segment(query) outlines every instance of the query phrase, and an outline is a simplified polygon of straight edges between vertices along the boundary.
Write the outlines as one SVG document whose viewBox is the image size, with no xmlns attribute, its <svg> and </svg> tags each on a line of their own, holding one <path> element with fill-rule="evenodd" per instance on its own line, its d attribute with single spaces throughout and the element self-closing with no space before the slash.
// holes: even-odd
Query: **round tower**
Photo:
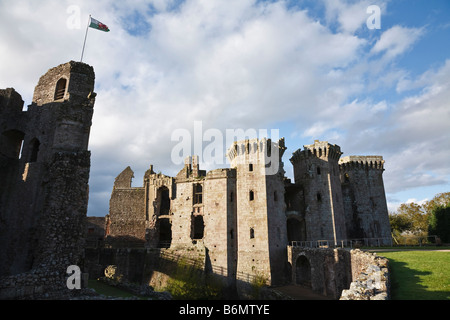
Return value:
<svg viewBox="0 0 450 320">
<path fill-rule="evenodd" d="M 294 152 L 290 160 L 293 165 L 295 184 L 302 188 L 304 194 L 306 233 L 307 240 L 332 240 L 335 242 L 346 238 L 345 227 L 344 212 L 338 162 L 342 153 L 339 145 L 332 145 L 325 141 L 321 141 L 315 140 L 314 144 L 310 145 L 305 145 L 303 150 L 300 149 Z"/>
<path fill-rule="evenodd" d="M 377 239 L 382 242 L 388 244 L 390 243 L 390 226 L 384 186 L 382 175 L 384 170 L 384 161 L 382 156 L 348 156 L 343 158 L 339 161 L 343 195 L 343 199 L 345 214 L 347 225 L 347 231 L 349 238 L 358 238 Z"/>
<path fill-rule="evenodd" d="M 41 119 L 40 127 L 32 128 L 35 129 L 34 137 L 40 142 L 40 154 L 45 157 L 50 156 L 56 151 L 70 151 L 74 152 L 87 149 L 91 126 L 96 93 L 94 91 L 95 73 L 92 67 L 87 64 L 71 61 L 51 69 L 40 78 L 34 92 L 32 103 L 28 108 L 29 116 Z"/>
<path fill-rule="evenodd" d="M 231 167 L 236 169 L 237 231 L 237 277 L 242 277 L 259 275 L 266 278 L 269 284 L 279 283 L 283 281 L 281 272 L 286 266 L 286 247 L 287 243 L 284 195 L 284 186 L 283 182 L 284 172 L 281 158 L 285 150 L 284 139 L 274 142 L 269 139 L 252 139 L 235 142 L 228 151 L 227 155 L 231 163 Z"/>
</svg>

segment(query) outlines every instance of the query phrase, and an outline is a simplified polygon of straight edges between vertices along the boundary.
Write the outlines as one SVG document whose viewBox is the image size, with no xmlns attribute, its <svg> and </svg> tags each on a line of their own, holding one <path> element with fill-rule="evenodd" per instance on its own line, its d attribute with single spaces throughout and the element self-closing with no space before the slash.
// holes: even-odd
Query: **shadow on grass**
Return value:
<svg viewBox="0 0 450 320">
<path fill-rule="evenodd" d="M 432 275 L 432 272 L 428 271 L 423 271 L 417 270 L 407 267 L 407 263 L 395 259 L 389 258 L 389 266 L 391 274 L 391 300 L 450 300 L 450 292 L 446 291 L 431 291 L 428 287 L 421 284 L 423 281 L 422 276 Z"/>
</svg>

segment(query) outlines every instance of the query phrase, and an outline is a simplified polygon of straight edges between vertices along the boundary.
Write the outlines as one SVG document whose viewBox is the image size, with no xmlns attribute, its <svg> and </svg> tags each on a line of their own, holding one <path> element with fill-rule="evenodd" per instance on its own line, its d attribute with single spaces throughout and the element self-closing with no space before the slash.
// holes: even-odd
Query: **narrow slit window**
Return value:
<svg viewBox="0 0 450 320">
<path fill-rule="evenodd" d="M 254 200 L 254 191 L 251 190 L 249 193 L 249 200 L 252 201 Z"/>
<path fill-rule="evenodd" d="M 317 195 L 317 201 L 321 202 L 322 198 L 321 194 L 319 193 L 317 193 L 316 197 Z"/>
</svg>

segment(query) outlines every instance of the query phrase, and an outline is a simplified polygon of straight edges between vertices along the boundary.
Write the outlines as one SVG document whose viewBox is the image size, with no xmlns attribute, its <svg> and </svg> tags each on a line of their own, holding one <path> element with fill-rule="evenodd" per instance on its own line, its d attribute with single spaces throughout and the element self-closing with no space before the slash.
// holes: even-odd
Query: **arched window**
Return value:
<svg viewBox="0 0 450 320">
<path fill-rule="evenodd" d="M 250 239 L 256 238 L 255 237 L 255 235 L 254 228 L 250 228 Z"/>
<path fill-rule="evenodd" d="M 54 100 L 60 100 L 64 98 L 66 90 L 67 80 L 64 78 L 60 78 L 62 79 L 59 79 L 56 85 Z"/>
<path fill-rule="evenodd" d="M 252 201 L 254 200 L 254 191 L 251 190 L 249 193 L 249 200 Z"/>
</svg>

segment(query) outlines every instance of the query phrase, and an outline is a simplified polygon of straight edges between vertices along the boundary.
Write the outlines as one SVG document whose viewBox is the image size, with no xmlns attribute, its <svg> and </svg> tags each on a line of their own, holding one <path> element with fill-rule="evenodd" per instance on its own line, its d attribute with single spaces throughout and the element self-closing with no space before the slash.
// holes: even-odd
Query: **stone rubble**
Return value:
<svg viewBox="0 0 450 320">
<path fill-rule="evenodd" d="M 386 258 L 380 257 L 373 253 L 364 252 L 359 250 L 351 250 L 354 254 L 364 259 L 368 260 L 366 267 L 361 271 L 355 281 L 352 282 L 349 289 L 343 291 L 339 300 L 389 300 L 390 281 L 388 267 L 388 261 Z"/>
</svg>

